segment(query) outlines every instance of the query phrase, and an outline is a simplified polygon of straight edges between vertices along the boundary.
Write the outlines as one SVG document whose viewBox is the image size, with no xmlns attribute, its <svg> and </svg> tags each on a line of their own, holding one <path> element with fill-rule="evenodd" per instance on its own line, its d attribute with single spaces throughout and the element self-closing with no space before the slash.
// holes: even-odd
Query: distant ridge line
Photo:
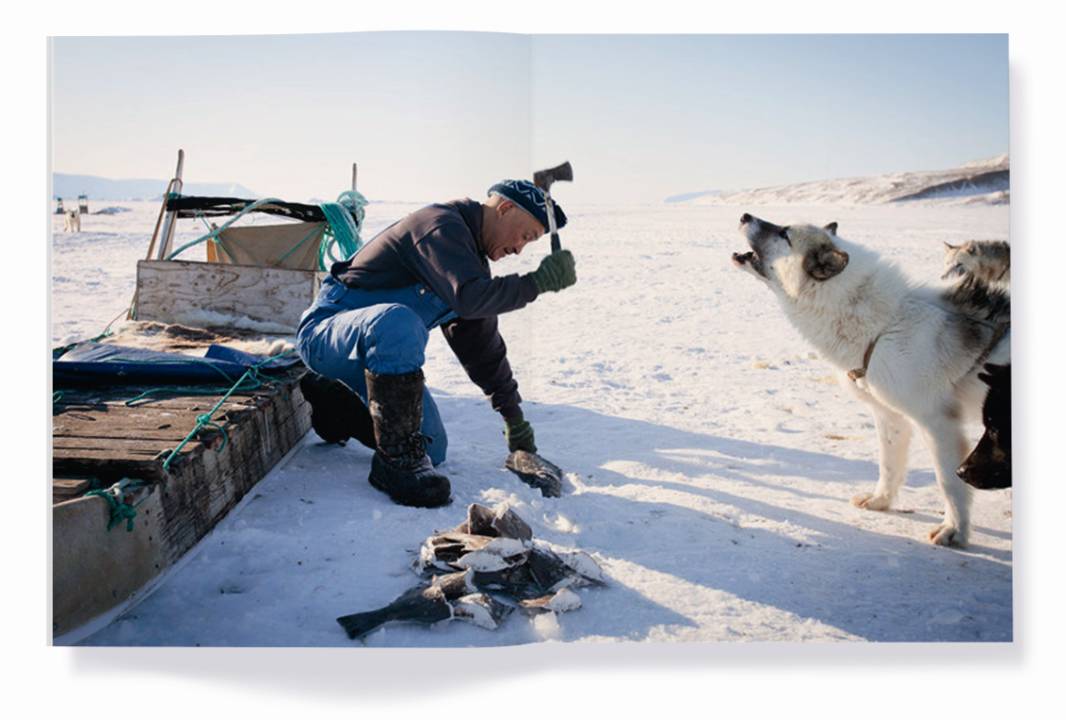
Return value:
<svg viewBox="0 0 1066 720">
<path fill-rule="evenodd" d="M 825 204 L 840 203 L 861 205 L 925 201 L 991 205 L 1010 204 L 1010 171 L 1009 156 L 1006 154 L 944 170 L 900 172 L 871 176 L 807 181 L 775 186 L 725 191 L 706 191 L 673 195 L 663 201 L 669 204 L 713 205 L 734 204 Z"/>
<path fill-rule="evenodd" d="M 157 179 L 113 179 L 96 176 L 59 173 L 53 173 L 53 182 L 52 195 L 66 199 L 72 199 L 84 194 L 91 200 L 149 200 L 160 199 L 165 191 L 169 181 Z M 193 195 L 234 196 L 255 199 L 263 196 L 253 190 L 237 183 L 223 182 L 221 183 L 185 183 L 183 193 Z"/>
</svg>

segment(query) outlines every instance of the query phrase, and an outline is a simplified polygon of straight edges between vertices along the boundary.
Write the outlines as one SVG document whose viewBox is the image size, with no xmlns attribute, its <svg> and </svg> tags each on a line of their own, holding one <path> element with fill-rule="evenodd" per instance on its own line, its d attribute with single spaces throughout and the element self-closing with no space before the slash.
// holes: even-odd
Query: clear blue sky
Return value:
<svg viewBox="0 0 1066 720">
<path fill-rule="evenodd" d="M 559 190 L 561 198 L 582 202 L 659 201 L 669 194 L 712 189 L 734 189 L 816 179 L 947 167 L 1008 152 L 1009 93 L 1006 35 L 760 36 L 730 35 L 516 35 L 485 33 L 388 32 L 325 35 L 138 38 L 55 38 L 52 59 L 53 170 L 118 178 L 169 177 L 179 145 L 187 151 L 186 181 L 237 181 L 261 193 L 294 199 L 330 198 L 348 185 L 351 161 L 360 163 L 360 188 L 373 199 L 437 200 L 464 195 L 478 197 L 499 177 L 529 176 L 534 169 L 570 159 L 577 181 Z"/>
</svg>

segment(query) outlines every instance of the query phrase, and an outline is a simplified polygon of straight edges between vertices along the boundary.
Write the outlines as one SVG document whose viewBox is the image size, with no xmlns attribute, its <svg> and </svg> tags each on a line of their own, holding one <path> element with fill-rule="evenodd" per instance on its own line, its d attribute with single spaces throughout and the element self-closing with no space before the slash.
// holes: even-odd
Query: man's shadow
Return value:
<svg viewBox="0 0 1066 720">
<path fill-rule="evenodd" d="M 645 638 L 663 626 L 686 627 L 733 618 L 737 639 L 782 625 L 782 639 L 797 638 L 796 619 L 774 612 L 760 628 L 733 614 L 751 601 L 870 640 L 913 641 L 1006 640 L 1012 638 L 1012 552 L 981 545 L 981 534 L 1002 537 L 1008 534 L 975 526 L 967 551 L 935 547 L 923 540 L 940 516 L 907 511 L 893 514 L 914 527 L 907 538 L 863 528 L 877 525 L 882 515 L 854 508 L 847 500 L 853 492 L 874 487 L 878 472 L 877 463 L 681 430 L 643 421 L 614 417 L 571 406 L 525 403 L 525 413 L 535 426 L 538 447 L 575 480 L 560 499 L 546 499 L 500 468 L 505 451 L 499 418 L 481 400 L 436 394 L 450 437 L 449 459 L 444 468 L 452 479 L 456 504 L 484 501 L 486 488 L 513 493 L 539 512 L 542 520 L 579 524 L 579 533 L 535 531 L 549 541 L 598 553 L 612 567 L 663 585 L 663 595 L 672 599 L 669 607 L 615 581 L 610 592 L 587 594 L 589 610 L 571 614 L 563 625 L 564 637 L 603 636 Z M 838 494 L 823 494 L 791 486 L 791 477 L 845 485 Z M 911 471 L 907 484 L 922 487 L 936 482 L 931 470 Z M 825 517 L 825 500 L 835 504 L 836 520 Z M 652 487 L 671 501 L 647 500 Z M 783 498 L 780 504 L 766 500 L 768 493 Z"/>
</svg>

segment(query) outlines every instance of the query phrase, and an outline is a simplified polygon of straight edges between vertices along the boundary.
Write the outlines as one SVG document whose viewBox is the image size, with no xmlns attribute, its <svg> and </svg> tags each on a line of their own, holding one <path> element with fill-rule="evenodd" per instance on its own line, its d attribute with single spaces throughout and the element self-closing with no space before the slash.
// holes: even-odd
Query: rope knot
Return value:
<svg viewBox="0 0 1066 720">
<path fill-rule="evenodd" d="M 125 502 L 125 492 L 127 488 L 134 489 L 144 486 L 143 482 L 130 480 L 125 478 L 106 489 L 88 491 L 85 496 L 97 496 L 103 498 L 109 504 L 110 516 L 107 528 L 108 532 L 121 521 L 125 519 L 127 532 L 132 532 L 134 525 L 133 521 L 137 514 L 136 506 Z"/>
</svg>

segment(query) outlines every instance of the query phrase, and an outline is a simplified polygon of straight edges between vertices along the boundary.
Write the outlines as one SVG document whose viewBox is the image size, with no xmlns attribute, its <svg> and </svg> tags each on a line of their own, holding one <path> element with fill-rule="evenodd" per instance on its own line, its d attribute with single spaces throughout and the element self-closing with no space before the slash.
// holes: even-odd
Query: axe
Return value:
<svg viewBox="0 0 1066 720">
<path fill-rule="evenodd" d="M 523 450 L 517 450 L 510 453 L 505 462 L 505 467 L 519 477 L 521 481 L 541 492 L 544 497 L 560 497 L 562 493 L 563 472 L 560 468 L 536 453 Z M 555 181 L 573 181 L 573 175 L 570 163 L 566 162 L 555 167 L 535 172 L 533 178 L 534 185 L 544 192 L 551 239 L 551 253 L 559 252 L 561 248 L 550 189 Z"/>
<path fill-rule="evenodd" d="M 572 167 L 568 161 L 554 167 L 534 172 L 533 180 L 534 185 L 543 191 L 545 195 L 551 240 L 551 249 L 552 253 L 558 252 L 561 248 L 554 212 L 554 204 L 551 197 L 550 190 L 553 183 L 557 181 L 573 181 Z"/>
</svg>

